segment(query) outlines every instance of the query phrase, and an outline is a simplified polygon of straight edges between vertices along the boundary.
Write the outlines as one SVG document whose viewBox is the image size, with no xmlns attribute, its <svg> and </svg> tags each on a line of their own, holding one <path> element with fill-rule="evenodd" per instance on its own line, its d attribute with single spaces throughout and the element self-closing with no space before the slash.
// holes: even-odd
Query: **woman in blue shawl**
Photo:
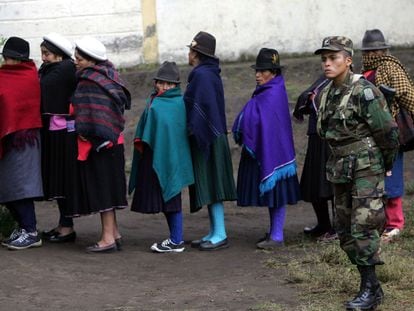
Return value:
<svg viewBox="0 0 414 311">
<path fill-rule="evenodd" d="M 129 194 L 135 190 L 131 206 L 132 211 L 149 214 L 163 212 L 166 218 L 170 231 L 170 237 L 159 243 L 154 243 L 151 247 L 152 251 L 160 253 L 184 251 L 184 246 L 182 228 L 182 215 L 181 192 L 183 188 L 193 183 L 194 179 L 186 125 L 186 112 L 179 85 L 180 81 L 178 68 L 174 62 L 164 62 L 154 78 L 154 91 L 148 99 L 146 107 L 137 126 L 134 142 L 135 147 L 129 185 Z"/>
<path fill-rule="evenodd" d="M 291 123 L 287 95 L 281 69 L 278 52 L 273 49 L 262 48 L 257 56 L 256 64 L 251 67 L 256 70 L 256 78 L 257 86 L 250 99 L 237 117 L 233 126 L 233 132 L 236 143 L 242 146 L 242 151 L 238 174 L 237 188 L 238 206 L 265 206 L 269 207 L 270 223 L 270 229 L 268 234 L 256 244 L 259 249 L 269 249 L 283 245 L 283 229 L 287 204 L 296 204 L 300 197 L 300 192 L 296 169 L 296 164 Z"/>
<path fill-rule="evenodd" d="M 196 247 L 203 251 L 216 250 L 228 247 L 227 237 L 225 227 L 223 201 L 231 201 L 236 199 L 236 191 L 234 183 L 231 156 L 227 136 L 224 95 L 223 84 L 220 75 L 219 59 L 214 55 L 216 44 L 215 37 L 208 33 L 201 31 L 194 38 L 189 46 L 190 50 L 188 56 L 190 65 L 194 67 L 188 78 L 188 83 L 184 98 L 186 104 L 188 129 L 190 133 L 190 145 L 194 170 L 195 183 L 190 189 L 190 212 L 198 212 L 203 205 L 207 205 L 210 219 L 210 230 L 209 234 L 197 240 L 192 241 L 192 247 Z"/>
</svg>

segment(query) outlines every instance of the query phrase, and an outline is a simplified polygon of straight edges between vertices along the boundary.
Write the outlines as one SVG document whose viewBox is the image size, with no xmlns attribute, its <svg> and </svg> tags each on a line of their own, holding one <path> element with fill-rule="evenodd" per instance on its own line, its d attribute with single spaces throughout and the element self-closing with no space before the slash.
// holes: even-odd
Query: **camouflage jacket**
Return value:
<svg viewBox="0 0 414 311">
<path fill-rule="evenodd" d="M 398 128 L 390 113 L 388 106 L 381 92 L 372 84 L 360 76 L 350 72 L 341 86 L 336 89 L 331 81 L 319 95 L 320 105 L 318 113 L 318 123 L 317 128 L 319 135 L 329 143 L 332 153 L 327 163 L 327 179 L 334 183 L 344 183 L 349 182 L 355 178 L 381 173 L 392 168 L 392 164 L 398 149 Z"/>
</svg>

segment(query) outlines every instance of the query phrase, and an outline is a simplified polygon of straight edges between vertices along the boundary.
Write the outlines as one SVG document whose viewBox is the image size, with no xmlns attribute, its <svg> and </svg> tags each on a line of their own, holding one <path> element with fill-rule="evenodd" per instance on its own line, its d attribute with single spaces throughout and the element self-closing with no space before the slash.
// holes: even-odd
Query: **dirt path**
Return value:
<svg viewBox="0 0 414 311">
<path fill-rule="evenodd" d="M 0 249 L 0 310 L 30 311 L 41 310 L 129 310 L 245 310 L 272 302 L 291 306 L 292 310 L 297 303 L 296 290 L 285 283 L 285 272 L 266 268 L 266 259 L 278 257 L 278 252 L 286 252 L 285 248 L 272 253 L 255 250 L 255 241 L 262 236 L 268 224 L 267 209 L 244 208 L 240 209 L 229 205 L 226 210 L 227 228 L 231 245 L 229 249 L 213 252 L 204 252 L 188 247 L 183 254 L 154 254 L 149 251 L 149 247 L 153 242 L 163 240 L 168 233 L 165 221 L 162 215 L 140 215 L 126 210 L 118 213 L 120 226 L 125 239 L 124 251 L 110 254 L 89 254 L 84 252 L 84 248 L 96 240 L 100 232 L 98 215 L 76 219 L 78 238 L 75 244 L 56 245 L 49 243 L 40 248 L 23 251 L 9 251 L 4 248 Z M 315 221 L 308 205 L 301 204 L 288 209 L 286 239 L 294 238 L 306 223 Z M 198 238 L 207 231 L 208 221 L 208 214 L 204 211 L 191 215 L 185 212 L 185 239 Z M 55 224 L 58 211 L 50 204 L 38 204 L 37 211 L 39 229 L 49 228 Z"/>
</svg>

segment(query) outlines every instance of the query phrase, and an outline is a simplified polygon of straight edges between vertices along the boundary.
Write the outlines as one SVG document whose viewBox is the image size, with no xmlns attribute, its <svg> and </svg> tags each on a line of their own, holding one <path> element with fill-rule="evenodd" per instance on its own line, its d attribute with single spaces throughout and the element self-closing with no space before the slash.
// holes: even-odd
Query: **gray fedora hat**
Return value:
<svg viewBox="0 0 414 311">
<path fill-rule="evenodd" d="M 386 43 L 385 40 L 383 33 L 378 29 L 371 29 L 373 30 L 368 30 L 366 31 L 362 40 L 362 45 L 361 50 L 363 51 L 376 50 L 387 49 L 391 47 L 391 46 Z"/>
<path fill-rule="evenodd" d="M 216 40 L 214 36 L 209 33 L 202 31 L 200 31 L 193 39 L 191 43 L 188 47 L 200 53 L 209 57 L 216 58 L 215 54 L 216 44 Z"/>
<path fill-rule="evenodd" d="M 180 76 L 178 68 L 175 62 L 164 61 L 163 63 L 158 70 L 154 78 L 154 80 L 166 81 L 167 82 L 175 83 L 179 84 L 180 82 Z"/>
</svg>

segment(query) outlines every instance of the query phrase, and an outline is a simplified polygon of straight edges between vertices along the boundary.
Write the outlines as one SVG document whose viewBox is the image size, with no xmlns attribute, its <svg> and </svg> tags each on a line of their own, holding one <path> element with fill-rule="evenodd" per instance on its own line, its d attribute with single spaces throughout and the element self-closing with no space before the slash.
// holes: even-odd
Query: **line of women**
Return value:
<svg viewBox="0 0 414 311">
<path fill-rule="evenodd" d="M 181 192 L 189 186 L 190 210 L 193 214 L 207 205 L 210 230 L 205 236 L 191 241 L 191 246 L 205 252 L 229 247 L 224 217 L 225 201 L 237 201 L 238 206 L 262 206 L 268 208 L 270 224 L 268 232 L 256 243 L 259 249 L 269 249 L 283 246 L 284 239 L 283 232 L 287 205 L 296 204 L 300 197 L 292 130 L 286 91 L 278 51 L 266 48 L 261 49 L 252 68 L 257 86 L 251 98 L 237 116 L 232 129 L 234 140 L 242 149 L 236 188 L 228 139 L 225 111 L 224 91 L 219 60 L 215 54 L 216 42 L 214 35 L 199 31 L 189 45 L 188 61 L 193 68 L 189 75 L 185 92 L 181 92 L 179 71 L 175 63 L 167 61 L 162 64 L 154 77 L 154 88 L 146 102 L 146 106 L 137 126 L 133 144 L 134 151 L 128 191 L 132 194 L 131 211 L 143 213 L 164 213 L 171 235 L 163 241 L 156 242 L 149 248 L 155 252 L 184 252 L 183 218 Z M 41 48 L 43 63 L 39 70 L 41 96 L 39 114 L 42 122 L 34 127 L 41 130 L 41 160 L 36 167 L 41 169 L 43 191 L 35 196 L 28 194 L 18 198 L 32 200 L 39 197 L 57 201 L 60 217 L 55 227 L 42 233 L 43 239 L 53 243 L 73 242 L 77 238 L 73 222 L 74 217 L 100 213 L 102 229 L 99 241 L 85 249 L 89 252 L 100 253 L 122 250 L 122 237 L 117 224 L 116 210 L 127 208 L 123 129 L 125 125 L 124 112 L 131 104 L 131 97 L 113 65 L 107 58 L 105 46 L 95 38 L 85 37 L 75 42 L 74 62 L 72 58 L 72 44 L 61 35 L 53 33 L 43 37 Z M 36 239 L 26 239 L 22 233 L 27 231 L 20 225 L 2 244 L 10 249 L 23 249 L 42 245 L 36 229 L 31 229 Z M 0 187 L 4 182 L 2 162 L 0 158 Z M 13 204 L 1 199 L 13 214 Z M 11 48 L 8 40 L 4 49 Z"/>
</svg>

